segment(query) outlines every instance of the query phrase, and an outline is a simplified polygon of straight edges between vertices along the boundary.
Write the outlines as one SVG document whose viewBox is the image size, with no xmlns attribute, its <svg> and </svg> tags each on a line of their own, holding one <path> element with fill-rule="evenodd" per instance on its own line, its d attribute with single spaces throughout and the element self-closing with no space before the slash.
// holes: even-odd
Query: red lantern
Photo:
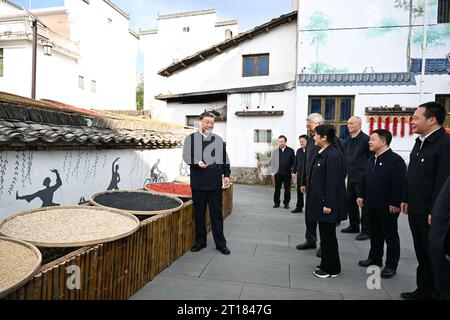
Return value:
<svg viewBox="0 0 450 320">
<path fill-rule="evenodd" d="M 413 120 L 411 116 L 409 119 L 409 135 L 411 136 L 413 135 L 413 131 L 412 120 Z"/>
<path fill-rule="evenodd" d="M 405 135 L 405 125 L 406 121 L 405 117 L 401 117 L 401 137 L 404 137 Z"/>
<path fill-rule="evenodd" d="M 375 121 L 374 117 L 370 117 L 369 122 L 369 130 L 371 136 L 373 134 Z"/>
<path fill-rule="evenodd" d="M 378 117 L 378 125 L 377 123 L 378 127 L 377 129 L 382 129 L 382 119 L 383 121 L 382 117 Z"/>
<path fill-rule="evenodd" d="M 390 121 L 391 121 L 390 117 L 386 117 L 385 120 L 385 129 L 389 131 L 390 131 Z"/>
<path fill-rule="evenodd" d="M 394 137 L 398 135 L 398 118 L 396 117 L 394 117 L 393 122 L 393 135 Z"/>
</svg>

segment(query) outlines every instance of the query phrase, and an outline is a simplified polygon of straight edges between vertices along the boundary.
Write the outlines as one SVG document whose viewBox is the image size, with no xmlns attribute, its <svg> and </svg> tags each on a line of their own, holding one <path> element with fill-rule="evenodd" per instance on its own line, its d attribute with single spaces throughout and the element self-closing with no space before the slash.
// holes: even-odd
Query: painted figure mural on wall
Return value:
<svg viewBox="0 0 450 320">
<path fill-rule="evenodd" d="M 179 175 L 180 176 L 190 176 L 190 168 L 183 160 L 180 164 Z"/>
<path fill-rule="evenodd" d="M 42 207 L 60 206 L 53 202 L 54 193 L 62 186 L 62 181 L 59 174 L 58 170 L 54 169 L 50 171 L 56 175 L 56 185 L 50 186 L 51 182 L 51 178 L 47 177 L 44 179 L 43 184 L 45 188 L 36 192 L 36 193 L 29 195 L 19 196 L 19 191 L 16 192 L 16 200 L 25 200 L 29 203 L 38 197 L 42 202 Z"/>
<path fill-rule="evenodd" d="M 116 166 L 117 161 L 121 159 L 120 158 L 116 158 L 114 162 L 112 164 L 112 174 L 111 181 L 107 189 L 108 190 L 119 190 L 118 183 L 121 181 L 119 171 L 118 173 L 119 167 L 118 163 Z"/>
<path fill-rule="evenodd" d="M 159 169 L 159 166 L 161 162 L 160 159 L 157 159 L 156 163 L 153 165 L 150 171 L 150 178 L 148 178 L 145 180 L 143 185 L 146 186 L 147 184 L 154 183 L 168 182 L 168 178 L 167 174 Z"/>
</svg>

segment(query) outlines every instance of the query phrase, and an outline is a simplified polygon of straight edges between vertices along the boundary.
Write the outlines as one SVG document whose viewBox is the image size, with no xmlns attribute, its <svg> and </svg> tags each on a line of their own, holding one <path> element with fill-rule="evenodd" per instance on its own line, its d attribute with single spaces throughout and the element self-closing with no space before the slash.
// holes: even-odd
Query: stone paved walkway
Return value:
<svg viewBox="0 0 450 320">
<path fill-rule="evenodd" d="M 206 300 L 210 299 L 231 300 L 275 300 L 328 299 L 398 299 L 401 292 L 415 290 L 415 270 L 417 265 L 408 224 L 407 217 L 402 215 L 399 220 L 399 229 L 402 252 L 397 274 L 394 278 L 386 280 L 382 279 L 381 290 L 369 290 L 366 284 L 369 276 L 364 269 L 356 265 L 359 260 L 367 258 L 369 247 L 369 241 L 360 242 L 355 240 L 355 235 L 342 234 L 340 230 L 348 225 L 348 220 L 342 223 L 337 232 L 342 268 L 342 274 L 336 279 L 318 279 L 313 274 L 314 268 L 319 262 L 314 250 L 303 252 L 296 250 L 295 246 L 304 240 L 305 227 L 304 214 L 294 214 L 290 210 L 272 208 L 273 189 L 269 187 L 236 185 L 234 189 L 234 207 L 232 215 L 225 221 L 224 231 L 232 255 L 225 256 L 215 249 L 211 234 L 208 235 L 208 247 L 197 253 L 188 252 L 131 298 L 142 300 Z"/>
</svg>

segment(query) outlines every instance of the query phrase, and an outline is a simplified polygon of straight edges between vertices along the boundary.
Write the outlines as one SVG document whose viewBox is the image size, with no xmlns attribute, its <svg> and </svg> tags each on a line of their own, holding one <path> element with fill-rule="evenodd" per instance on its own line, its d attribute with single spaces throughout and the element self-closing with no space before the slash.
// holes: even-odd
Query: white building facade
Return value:
<svg viewBox="0 0 450 320">
<path fill-rule="evenodd" d="M 138 49 L 138 34 L 129 29 L 129 16 L 109 0 L 66 0 L 63 7 L 32 10 L 32 14 L 37 17 L 46 25 L 47 29 L 40 26 L 38 30 L 38 41 L 36 98 L 53 100 L 80 107 L 99 109 L 124 109 L 134 110 L 136 106 L 136 65 Z M 0 4 L 0 57 L 1 61 L 0 78 L 0 91 L 26 96 L 31 96 L 32 42 L 31 17 L 10 1 L 2 0 Z M 53 47 L 51 56 L 44 55 L 43 44 L 50 43 Z"/>
<path fill-rule="evenodd" d="M 320 112 L 328 122 L 336 124 L 342 138 L 347 135 L 345 122 L 349 115 L 359 115 L 363 120 L 363 131 L 368 132 L 379 127 L 386 128 L 394 134 L 392 148 L 407 158 L 416 137 L 410 131 L 409 121 L 415 108 L 422 103 L 429 101 L 441 101 L 450 113 L 450 63 L 446 56 L 450 51 L 449 0 L 428 0 L 427 12 L 425 12 L 425 0 L 414 0 L 412 20 L 409 20 L 409 8 L 400 1 L 386 0 L 368 1 L 348 0 L 342 1 L 324 0 L 320 1 L 300 0 L 298 15 L 299 26 L 298 39 L 298 52 L 297 107 L 299 111 L 296 121 L 298 128 L 304 127 L 307 113 Z M 424 28 L 424 16 L 427 21 L 427 45 L 424 54 L 426 61 L 425 76 L 421 77 L 422 47 Z"/>
<path fill-rule="evenodd" d="M 144 107 L 152 109 L 152 115 L 158 118 L 165 115 L 165 102 L 154 98 L 156 96 L 167 92 L 167 78 L 158 75 L 158 71 L 169 65 L 212 45 L 223 41 L 238 34 L 238 20 L 217 21 L 217 13 L 215 9 L 209 9 L 195 11 L 163 15 L 159 15 L 157 19 L 157 29 L 143 30 L 140 33 L 140 50 L 144 56 L 144 84 L 145 88 Z"/>
<path fill-rule="evenodd" d="M 228 153 L 235 171 L 246 168 L 256 169 L 257 163 L 256 153 L 271 151 L 273 141 L 281 135 L 285 135 L 291 145 L 296 143 L 295 121 L 296 117 L 296 47 L 297 13 L 292 12 L 234 37 L 227 41 L 215 45 L 171 65 L 160 71 L 160 75 L 165 75 L 168 81 L 168 91 L 157 98 L 168 102 L 166 115 L 163 119 L 186 125 L 195 125 L 198 117 L 205 109 L 217 111 L 220 115 L 214 131 L 226 140 Z"/>
</svg>

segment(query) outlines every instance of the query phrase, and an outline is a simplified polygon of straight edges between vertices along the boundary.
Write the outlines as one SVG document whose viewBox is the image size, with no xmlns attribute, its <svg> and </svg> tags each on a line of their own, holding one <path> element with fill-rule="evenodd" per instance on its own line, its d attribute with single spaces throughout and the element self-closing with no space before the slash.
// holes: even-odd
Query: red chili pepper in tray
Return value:
<svg viewBox="0 0 450 320">
<path fill-rule="evenodd" d="M 183 195 L 192 196 L 191 186 L 183 184 L 167 183 L 159 184 L 155 183 L 157 184 L 148 184 L 146 187 L 147 189 L 152 190 L 157 192 L 166 193 L 177 195 Z"/>
</svg>

